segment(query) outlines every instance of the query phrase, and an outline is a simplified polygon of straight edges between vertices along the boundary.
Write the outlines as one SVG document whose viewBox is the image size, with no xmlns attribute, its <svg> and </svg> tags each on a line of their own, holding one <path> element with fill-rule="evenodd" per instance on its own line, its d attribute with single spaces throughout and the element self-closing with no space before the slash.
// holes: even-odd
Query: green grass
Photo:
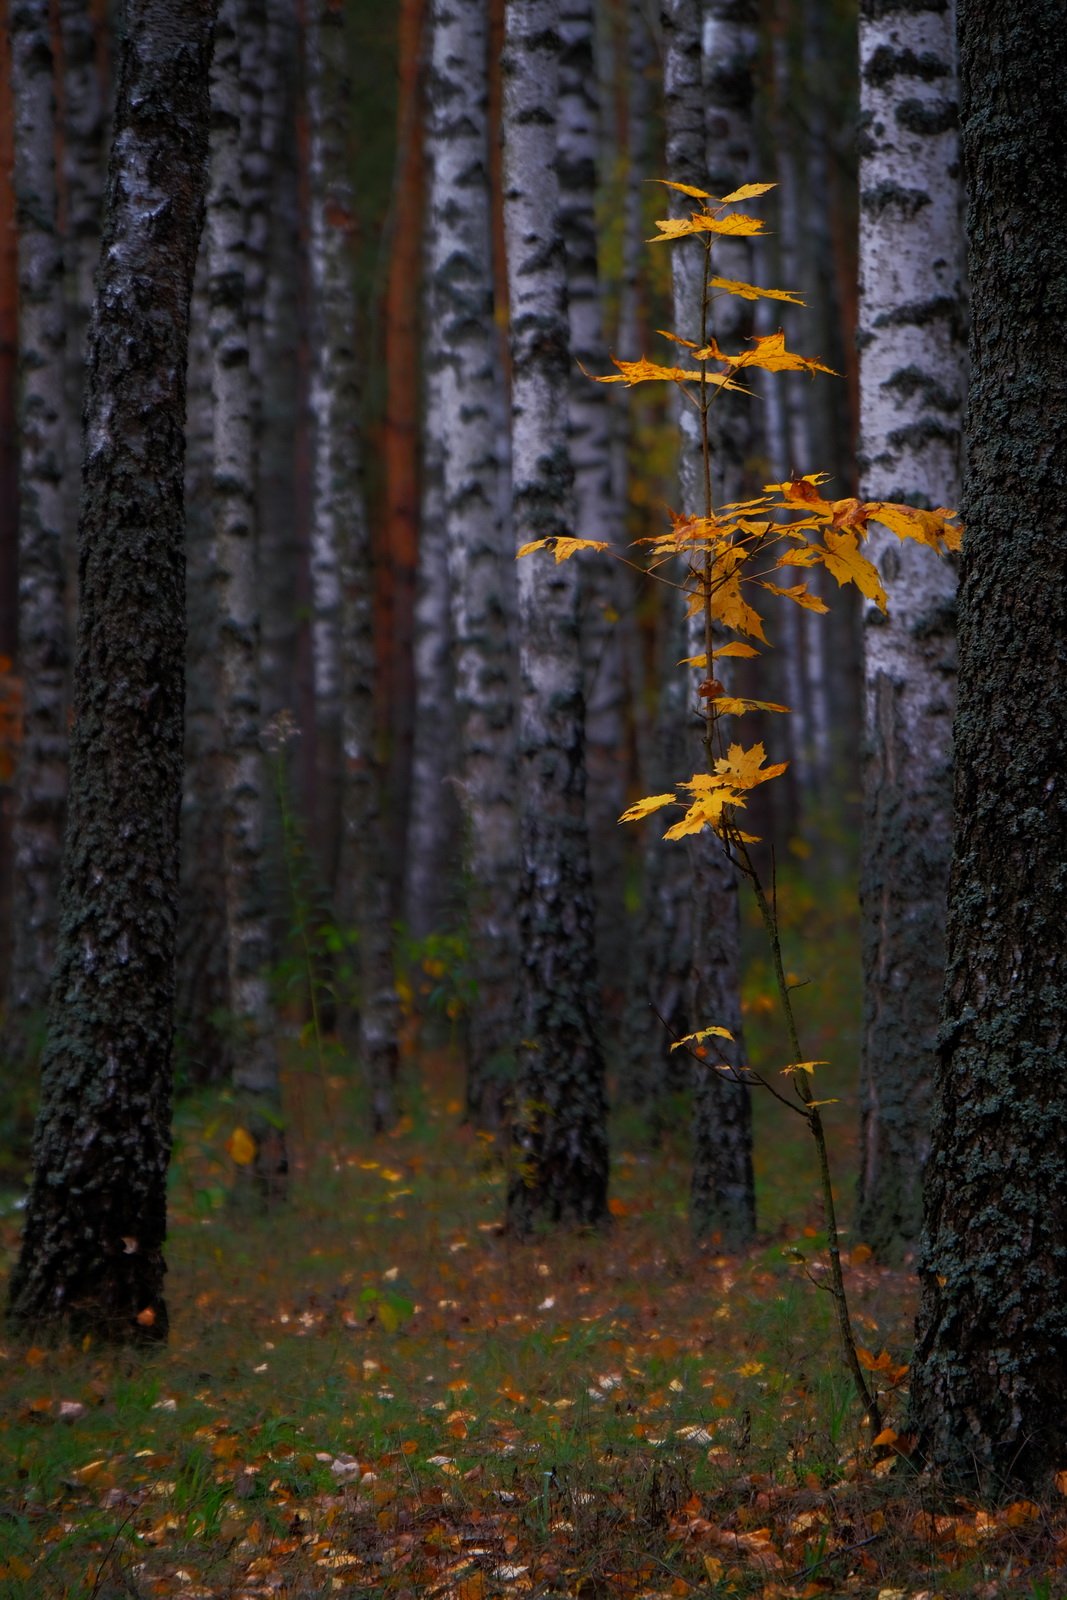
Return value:
<svg viewBox="0 0 1067 1600">
<path fill-rule="evenodd" d="M 13 1600 L 228 1596 L 490 1597 L 752 1595 L 1058 1596 L 1063 1519 L 1054 1508 L 1024 1508 L 980 1526 L 976 1510 L 945 1499 L 889 1451 L 862 1454 L 860 1420 L 834 1348 L 830 1298 L 817 1287 L 820 1236 L 814 1160 L 801 1122 L 767 1097 L 756 1099 L 760 1240 L 741 1260 L 691 1244 L 685 1221 L 689 1155 L 680 1106 L 663 1144 L 650 1150 L 631 1115 L 614 1131 L 613 1225 L 603 1233 L 563 1232 L 520 1246 L 501 1232 L 507 1149 L 460 1125 L 461 1084 L 454 1063 L 431 1053 L 407 1063 L 407 1112 L 391 1135 L 374 1145 L 350 1131 L 360 1126 L 359 1089 L 338 1059 L 327 1082 L 294 1051 L 287 1095 L 294 1172 L 291 1205 L 265 1219 L 229 1209 L 231 1102 L 207 1094 L 181 1102 L 172 1175 L 168 1347 L 145 1354 L 89 1348 L 47 1351 L 4 1340 L 0 1365 L 0 1594 Z M 854 918 L 845 902 L 823 906 L 786 875 L 779 888 L 790 966 L 819 980 L 804 1047 L 831 1060 L 822 1089 L 842 1099 L 833 1122 L 846 1220 L 853 1175 L 857 1022 Z M 908 1274 L 878 1269 L 860 1253 L 849 1275 L 856 1326 L 866 1345 L 905 1356 L 914 1302 Z M 745 977 L 746 1025 L 753 1059 L 770 1072 L 785 1062 L 757 956 Z M 17 1216 L 0 1218 L 0 1241 L 9 1264 L 17 1245 Z"/>
</svg>

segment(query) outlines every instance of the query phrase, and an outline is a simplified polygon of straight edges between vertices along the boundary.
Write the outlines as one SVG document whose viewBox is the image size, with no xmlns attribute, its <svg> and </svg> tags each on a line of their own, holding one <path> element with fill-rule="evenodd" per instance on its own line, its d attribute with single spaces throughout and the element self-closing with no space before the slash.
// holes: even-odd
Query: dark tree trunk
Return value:
<svg viewBox="0 0 1067 1600">
<path fill-rule="evenodd" d="M 81 591 L 69 817 L 56 972 L 52 988 L 34 1171 L 21 1254 L 10 1286 L 14 1323 L 115 1338 L 163 1338 L 168 1326 L 163 1290 L 181 772 L 184 627 L 183 484 L 185 373 L 191 284 L 204 204 L 209 117 L 208 79 L 214 6 L 210 0 L 132 0 L 123 52 L 96 306 L 91 327 L 80 558 Z"/>
<path fill-rule="evenodd" d="M 518 738 L 522 869 L 519 890 L 519 1069 L 514 1124 L 518 1167 L 508 1195 L 508 1223 L 521 1234 L 539 1222 L 600 1222 L 606 1214 L 608 1162 L 604 1065 L 600 1042 L 594 946 L 594 906 L 585 807 L 584 710 L 579 639 L 579 581 L 575 562 L 556 563 L 542 550 L 519 563 L 519 638 L 521 693 Z M 569 355 L 556 145 L 559 72 L 559 6 L 552 0 L 507 0 L 504 76 L 505 212 L 511 316 L 513 497 L 516 543 L 569 533 L 574 522 L 573 475 L 567 444 Z"/>
<path fill-rule="evenodd" d="M 1008 8 L 994 0 L 959 0 L 962 137 L 969 190 L 967 229 L 972 300 L 971 377 L 960 599 L 958 711 L 955 726 L 955 839 L 947 935 L 948 961 L 921 1270 L 923 1293 L 912 1385 L 914 1419 L 926 1457 L 951 1474 L 997 1487 L 1007 1479 L 1036 1487 L 1067 1459 L 1067 1086 L 1064 1074 L 1064 1017 L 1067 1010 L 1067 791 L 1063 775 L 1063 732 L 1067 714 L 1067 575 L 1061 513 L 1067 493 L 1067 388 L 1056 330 L 1067 322 L 1067 98 L 1062 71 L 1063 11 L 1059 0 Z"/>
</svg>

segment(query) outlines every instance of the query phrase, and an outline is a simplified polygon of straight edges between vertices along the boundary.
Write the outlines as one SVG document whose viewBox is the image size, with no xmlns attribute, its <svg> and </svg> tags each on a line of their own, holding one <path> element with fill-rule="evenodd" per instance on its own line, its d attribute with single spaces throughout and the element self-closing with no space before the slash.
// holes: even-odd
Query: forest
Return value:
<svg viewBox="0 0 1067 1600">
<path fill-rule="evenodd" d="M 1067 378 L 1067 98 L 1062 0 L 1055 0 L 191 0 L 0 0 L 0 1595 L 15 1600 L 302 1600 L 339 1593 L 371 1600 L 684 1600 L 688 1595 L 919 1600 L 1067 1596 L 1067 789 L 1061 767 L 1067 711 Z"/>
</svg>

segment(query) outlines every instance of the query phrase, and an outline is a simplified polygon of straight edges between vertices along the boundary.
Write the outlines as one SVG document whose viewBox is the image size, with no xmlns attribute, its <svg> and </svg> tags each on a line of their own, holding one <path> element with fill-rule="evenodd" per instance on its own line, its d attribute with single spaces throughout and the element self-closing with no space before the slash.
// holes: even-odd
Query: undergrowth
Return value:
<svg viewBox="0 0 1067 1600">
<path fill-rule="evenodd" d="M 405 1116 L 386 1140 L 357 1143 L 337 1130 L 363 1127 L 354 1079 L 337 1055 L 325 1086 L 296 1041 L 288 1047 L 287 1098 L 294 1176 L 291 1206 L 258 1220 L 228 1208 L 232 1116 L 226 1095 L 202 1095 L 179 1105 L 171 1183 L 170 1346 L 149 1354 L 0 1344 L 0 1593 L 11 1600 L 182 1597 L 496 1597 L 716 1596 L 1051 1597 L 1066 1594 L 1067 1516 L 1026 1502 L 986 1510 L 940 1496 L 906 1459 L 907 1437 L 865 1452 L 848 1385 L 834 1359 L 831 1297 L 820 1290 L 817 1181 L 807 1144 L 769 1096 L 756 1098 L 760 1244 L 742 1259 L 691 1246 L 685 1227 L 688 1151 L 680 1105 L 664 1144 L 650 1151 L 631 1121 L 616 1128 L 610 1232 L 546 1235 L 521 1247 L 502 1232 L 507 1146 L 461 1125 L 461 1073 L 447 1054 L 412 1051 Z M 812 977 L 810 1033 L 833 1066 L 837 1141 L 855 1124 L 855 926 L 846 903 L 813 902 L 797 872 L 781 871 L 778 886 L 788 960 L 799 984 Z M 893 1428 L 904 1429 L 899 1392 L 913 1308 L 910 1275 L 878 1268 L 846 1230 L 843 1240 L 858 1333 L 873 1354 Z M 781 1056 L 765 971 L 749 962 L 744 1016 L 753 1057 L 771 1067 Z M 0 1220 L 7 1265 L 17 1248 L 17 1212 Z"/>
</svg>

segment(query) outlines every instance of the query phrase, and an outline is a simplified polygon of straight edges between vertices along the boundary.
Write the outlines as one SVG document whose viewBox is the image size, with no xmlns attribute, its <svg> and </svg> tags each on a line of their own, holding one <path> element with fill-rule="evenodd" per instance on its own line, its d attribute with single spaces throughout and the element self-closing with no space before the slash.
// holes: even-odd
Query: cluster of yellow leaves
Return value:
<svg viewBox="0 0 1067 1600">
<path fill-rule="evenodd" d="M 637 802 L 623 813 L 620 821 L 638 820 L 668 805 L 680 803 L 687 807 L 684 817 L 667 830 L 663 837 L 674 840 L 699 832 L 707 825 L 721 833 L 726 825 L 725 808 L 743 806 L 748 790 L 784 772 L 787 762 L 765 767 L 766 754 L 761 742 L 746 750 L 737 743 L 730 745 L 727 755 L 718 759 L 712 774 L 695 774 L 692 779 L 678 786 L 689 798 L 685 799 L 675 791 L 648 797 Z M 750 842 L 752 837 L 730 829 L 734 835 Z"/>
<path fill-rule="evenodd" d="M 901 538 L 915 540 L 941 555 L 959 550 L 962 531 L 952 510 L 926 511 L 891 502 L 825 498 L 820 489 L 828 475 L 813 474 L 766 486 L 762 495 L 726 505 L 707 517 L 672 515 L 670 531 L 636 543 L 647 548 L 650 571 L 670 584 L 681 557 L 687 562 L 688 612 L 707 615 L 709 625 L 767 644 L 760 590 L 816 613 L 827 613 L 827 604 L 802 581 L 775 582 L 776 576 L 821 566 L 842 586 L 852 584 L 884 613 L 888 605 L 879 572 L 861 549 L 874 522 Z M 662 329 L 662 337 L 690 352 L 693 366 L 661 365 L 644 357 L 633 361 L 611 358 L 618 372 L 596 377 L 596 382 L 632 385 L 653 380 L 700 386 L 700 408 L 706 424 L 707 389 L 744 391 L 734 378 L 748 367 L 775 372 L 832 372 L 825 364 L 787 349 L 782 331 L 751 339 L 751 348 L 734 354 L 722 351 L 714 337 L 702 344 Z M 665 832 L 666 839 L 678 839 L 708 827 L 739 842 L 756 842 L 737 828 L 733 815 L 750 789 L 785 770 L 786 762 L 768 767 L 761 743 L 747 750 L 734 743 L 712 773 L 698 774 L 672 792 L 648 796 L 626 809 L 619 821 L 636 821 L 671 804 L 685 805 L 685 815 Z M 764 231 L 762 221 L 727 208 L 768 193 L 774 184 L 748 184 L 720 198 L 692 185 L 656 180 L 697 203 L 688 217 L 659 220 L 653 243 L 699 236 L 710 253 L 713 236 L 750 236 Z M 785 713 L 788 706 L 727 694 L 716 678 L 708 677 L 697 690 L 714 718 L 754 711 Z M 751 300 L 763 297 L 802 305 L 795 295 L 713 275 L 706 269 L 707 288 Z M 600 541 L 556 537 L 526 544 L 519 556 L 547 547 L 559 562 L 581 550 L 610 548 Z M 711 651 L 712 657 L 758 655 L 753 647 L 734 639 Z M 706 653 L 683 664 L 710 670 Z"/>
</svg>

